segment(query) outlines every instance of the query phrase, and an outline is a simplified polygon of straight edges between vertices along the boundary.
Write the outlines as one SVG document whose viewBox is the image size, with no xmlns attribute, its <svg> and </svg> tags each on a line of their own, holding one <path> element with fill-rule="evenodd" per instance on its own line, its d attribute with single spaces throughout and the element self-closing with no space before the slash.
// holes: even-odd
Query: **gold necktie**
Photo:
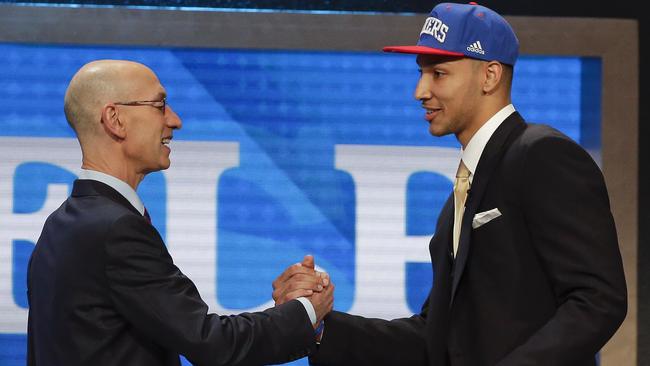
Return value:
<svg viewBox="0 0 650 366">
<path fill-rule="evenodd" d="M 470 173 L 468 169 L 461 159 L 454 184 L 454 192 L 455 212 L 453 234 L 453 255 L 455 258 L 458 250 L 460 236 L 463 213 L 464 213 L 466 199 L 470 184 L 469 183 L 469 177 Z"/>
</svg>

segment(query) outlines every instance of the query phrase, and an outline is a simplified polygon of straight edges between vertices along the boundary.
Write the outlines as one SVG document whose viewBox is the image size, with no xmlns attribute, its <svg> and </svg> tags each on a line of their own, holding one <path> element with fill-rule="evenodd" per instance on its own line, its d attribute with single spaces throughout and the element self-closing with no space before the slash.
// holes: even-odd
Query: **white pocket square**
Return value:
<svg viewBox="0 0 650 366">
<path fill-rule="evenodd" d="M 475 215 L 472 222 L 472 228 L 475 229 L 481 226 L 502 215 L 498 208 L 495 208 L 488 211 L 481 212 L 476 214 Z"/>
</svg>

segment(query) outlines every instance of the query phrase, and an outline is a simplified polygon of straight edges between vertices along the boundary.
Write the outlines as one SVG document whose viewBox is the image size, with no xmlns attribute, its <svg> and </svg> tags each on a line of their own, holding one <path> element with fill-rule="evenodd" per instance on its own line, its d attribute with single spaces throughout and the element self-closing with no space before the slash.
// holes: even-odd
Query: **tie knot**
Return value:
<svg viewBox="0 0 650 366">
<path fill-rule="evenodd" d="M 461 159 L 456 175 L 457 178 L 465 178 L 465 179 L 469 178 L 470 172 L 462 160 Z"/>
</svg>

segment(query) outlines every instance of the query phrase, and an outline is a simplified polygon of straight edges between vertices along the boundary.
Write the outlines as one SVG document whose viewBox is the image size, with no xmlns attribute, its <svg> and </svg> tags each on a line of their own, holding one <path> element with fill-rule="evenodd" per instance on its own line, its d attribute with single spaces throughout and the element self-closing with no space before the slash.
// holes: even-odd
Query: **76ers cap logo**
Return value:
<svg viewBox="0 0 650 366">
<path fill-rule="evenodd" d="M 498 61 L 505 64 L 514 65 L 519 54 L 519 43 L 511 27 L 503 17 L 490 9 L 472 2 L 468 4 L 442 3 L 435 6 L 424 22 L 417 45 L 413 46 L 392 46 L 384 47 L 383 51 L 403 53 L 444 55 L 473 58 L 488 61 Z"/>
</svg>

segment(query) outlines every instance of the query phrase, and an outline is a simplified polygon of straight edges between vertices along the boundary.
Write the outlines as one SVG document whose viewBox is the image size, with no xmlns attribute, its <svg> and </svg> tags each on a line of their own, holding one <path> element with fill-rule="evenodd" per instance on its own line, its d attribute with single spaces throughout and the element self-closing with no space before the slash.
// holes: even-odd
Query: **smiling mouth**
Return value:
<svg viewBox="0 0 650 366">
<path fill-rule="evenodd" d="M 443 109 L 439 108 L 429 108 L 423 107 L 425 110 L 425 119 L 430 122 L 434 117 L 436 113 L 441 111 Z"/>
<path fill-rule="evenodd" d="M 173 137 L 171 136 L 167 137 L 166 137 L 161 140 L 161 144 L 166 146 L 169 145 Z"/>
</svg>

